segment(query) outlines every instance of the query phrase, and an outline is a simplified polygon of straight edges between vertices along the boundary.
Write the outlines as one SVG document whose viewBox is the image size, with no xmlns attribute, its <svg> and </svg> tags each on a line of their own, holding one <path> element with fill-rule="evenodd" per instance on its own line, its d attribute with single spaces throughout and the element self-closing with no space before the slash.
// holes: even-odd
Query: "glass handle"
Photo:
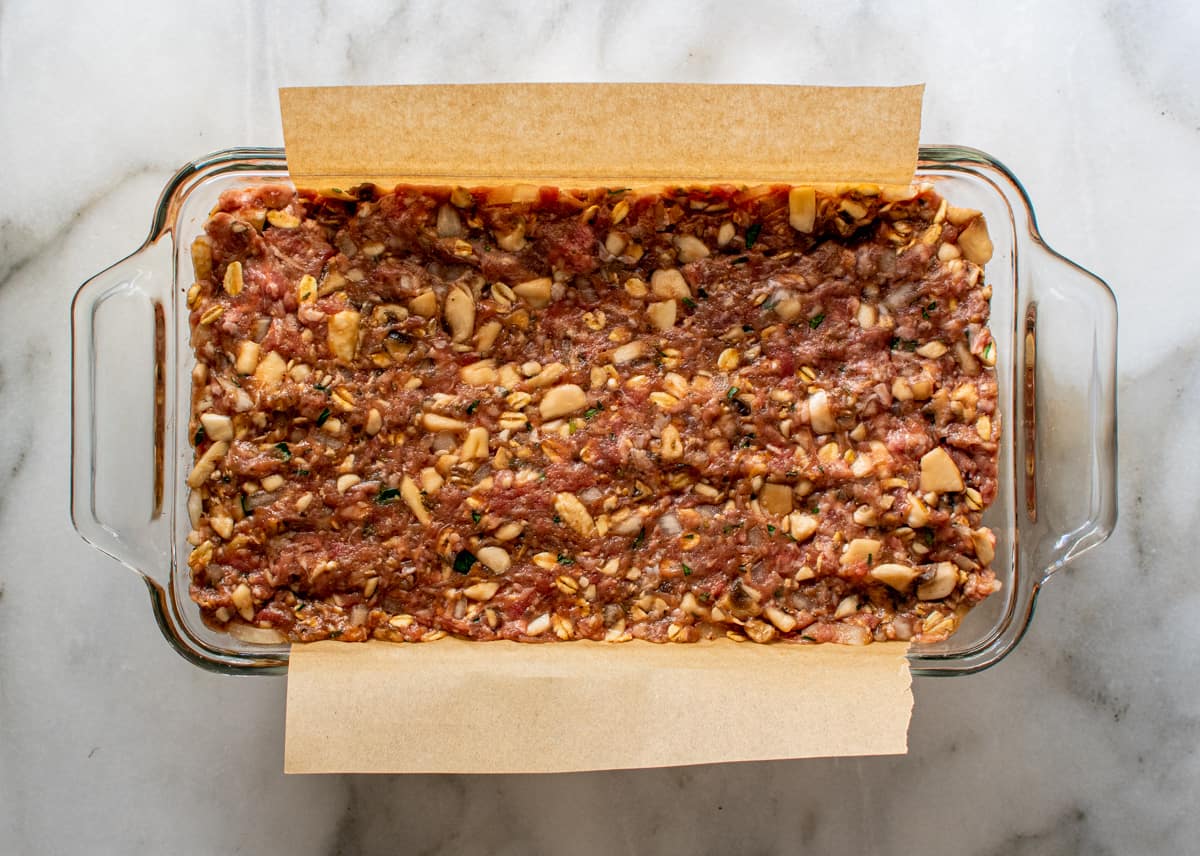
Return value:
<svg viewBox="0 0 1200 856">
<path fill-rule="evenodd" d="M 1116 299 L 1105 282 L 1044 245 L 1036 236 L 1028 266 L 1033 298 L 1018 321 L 1018 361 L 1022 400 L 1019 448 L 1022 452 L 1025 489 L 1020 500 L 1036 534 L 1032 554 L 1044 579 L 1107 538 L 1116 524 Z"/>
<path fill-rule="evenodd" d="M 74 527 L 87 542 L 163 587 L 168 581 L 171 547 L 169 513 L 164 513 L 165 456 L 168 427 L 167 401 L 169 333 L 164 312 L 169 311 L 172 270 L 171 240 L 145 244 L 140 250 L 81 285 L 72 303 L 72 424 L 71 511 Z"/>
</svg>

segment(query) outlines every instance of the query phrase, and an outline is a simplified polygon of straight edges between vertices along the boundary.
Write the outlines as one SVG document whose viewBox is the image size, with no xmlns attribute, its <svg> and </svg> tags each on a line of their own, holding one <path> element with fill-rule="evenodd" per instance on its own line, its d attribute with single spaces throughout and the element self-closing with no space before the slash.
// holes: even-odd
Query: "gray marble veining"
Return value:
<svg viewBox="0 0 1200 856">
<path fill-rule="evenodd" d="M 220 7 L 175 6 L 141 0 L 115 5 L 7 1 L 0 6 L 0 449 L 0 846 L 4 853 L 471 853 L 824 853 L 850 845 L 867 853 L 1100 854 L 1192 852 L 1200 830 L 1194 807 L 1200 776 L 1200 687 L 1194 679 L 1200 604 L 1191 536 L 1199 529 L 1197 418 L 1200 414 L 1200 292 L 1188 250 L 1195 242 L 1194 188 L 1200 151 L 1200 12 L 1185 2 L 951 4 L 615 3 L 283 3 Z M 280 144 L 276 86 L 323 83 L 464 82 L 493 80 L 633 80 L 838 83 L 928 83 L 923 140 L 972 144 L 998 155 L 1027 183 L 1049 242 L 1112 282 L 1121 306 L 1121 522 L 1112 540 L 1049 582 L 1028 636 L 1009 660 L 972 678 L 917 680 L 909 755 L 547 776 L 282 777 L 282 680 L 221 678 L 198 671 L 170 652 L 157 634 L 142 583 L 75 537 L 68 520 L 68 305 L 76 285 L 141 243 L 157 193 L 176 165 L 231 144 Z"/>
</svg>

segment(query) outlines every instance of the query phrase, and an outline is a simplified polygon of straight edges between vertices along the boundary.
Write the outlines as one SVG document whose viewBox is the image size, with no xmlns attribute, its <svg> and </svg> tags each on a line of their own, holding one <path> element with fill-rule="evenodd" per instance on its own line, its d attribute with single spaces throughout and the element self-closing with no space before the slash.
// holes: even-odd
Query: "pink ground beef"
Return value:
<svg viewBox="0 0 1200 856">
<path fill-rule="evenodd" d="M 224 194 L 193 249 L 198 281 L 188 296 L 197 366 L 193 394 L 198 470 L 192 474 L 192 595 L 211 626 L 270 628 L 290 640 L 426 640 L 448 633 L 475 639 L 692 641 L 717 635 L 806 641 L 939 640 L 953 632 L 964 611 L 999 588 L 990 566 L 995 539 L 980 521 L 996 494 L 999 417 L 983 264 L 991 250 L 979 212 L 949 207 L 933 190 L 857 187 L 836 193 L 770 188 L 684 188 L 655 194 L 606 189 L 575 192 L 403 187 L 324 196 L 272 185 Z"/>
</svg>

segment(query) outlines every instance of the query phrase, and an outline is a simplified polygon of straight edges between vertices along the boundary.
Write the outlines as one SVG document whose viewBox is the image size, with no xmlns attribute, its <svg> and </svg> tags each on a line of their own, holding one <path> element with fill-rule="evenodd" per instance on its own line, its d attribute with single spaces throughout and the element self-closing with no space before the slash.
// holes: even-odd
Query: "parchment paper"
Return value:
<svg viewBox="0 0 1200 856">
<path fill-rule="evenodd" d="M 286 772 L 556 772 L 788 758 L 905 753 L 912 706 L 910 678 L 902 642 L 855 648 L 720 641 L 693 645 L 470 642 L 448 639 L 425 644 L 293 644 L 289 669 L 285 759 Z M 915 171 L 923 87 L 855 88 L 744 86 L 507 84 L 503 85 L 282 89 L 280 96 L 289 169 L 297 186 L 329 190 L 365 182 L 474 185 L 526 183 L 572 186 L 640 186 L 676 183 L 869 182 L 907 185 Z"/>
<path fill-rule="evenodd" d="M 923 86 L 888 88 L 838 88 L 733 85 L 621 84 L 499 84 L 462 86 L 329 87 L 281 89 L 280 100 L 289 170 L 297 185 L 326 190 L 371 180 L 387 188 L 399 182 L 473 185 L 527 183 L 574 186 L 677 183 L 865 182 L 909 184 L 916 166 Z"/>
<path fill-rule="evenodd" d="M 285 763 L 286 772 L 556 772 L 838 755 L 896 754 L 905 752 L 912 697 L 903 644 L 878 644 L 865 647 L 769 645 L 723 641 L 685 645 L 653 644 L 469 642 L 447 638 L 434 643 L 410 644 L 326 642 L 293 647 L 289 670 Z"/>
</svg>

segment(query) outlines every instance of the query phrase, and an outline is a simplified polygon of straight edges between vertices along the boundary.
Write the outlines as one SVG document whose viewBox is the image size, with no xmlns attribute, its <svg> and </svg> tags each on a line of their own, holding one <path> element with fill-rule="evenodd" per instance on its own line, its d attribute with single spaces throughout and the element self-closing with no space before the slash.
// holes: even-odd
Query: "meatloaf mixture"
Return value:
<svg viewBox="0 0 1200 856">
<path fill-rule="evenodd" d="M 940 641 L 953 632 L 966 610 L 996 590 L 993 535 L 980 521 L 997 490 L 998 419 L 994 345 L 987 326 L 991 291 L 981 273 L 993 250 L 980 212 L 949 206 L 931 187 L 684 187 L 654 193 L 605 188 L 570 192 L 552 188 L 364 188 L 321 195 L 274 184 L 224 194 L 192 248 L 196 282 L 187 295 L 194 351 L 191 593 L 210 625 L 255 639 L 429 640 L 452 634 L 473 639 L 691 641 L 711 637 L 861 644 L 876 640 Z"/>
</svg>

